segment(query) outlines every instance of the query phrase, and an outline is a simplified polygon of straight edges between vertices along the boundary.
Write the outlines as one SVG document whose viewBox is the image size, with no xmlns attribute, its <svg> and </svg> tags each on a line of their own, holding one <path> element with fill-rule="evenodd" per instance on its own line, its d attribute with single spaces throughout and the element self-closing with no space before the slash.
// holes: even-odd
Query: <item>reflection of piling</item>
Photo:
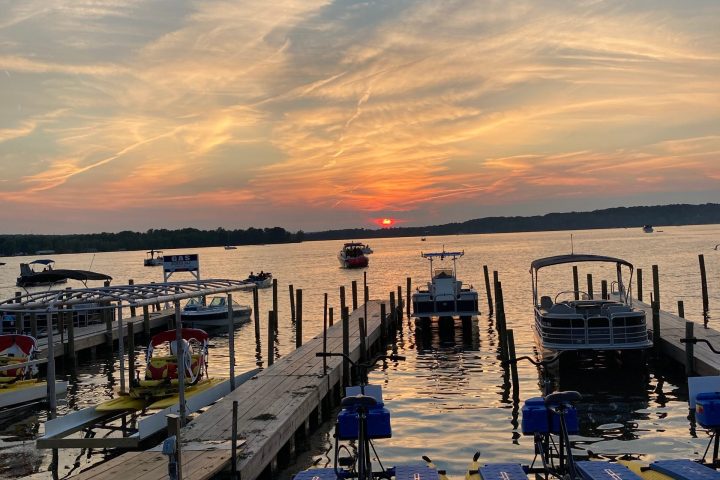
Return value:
<svg viewBox="0 0 720 480">
<path fill-rule="evenodd" d="M 694 346 L 692 342 L 686 342 L 685 345 L 686 360 L 685 361 L 685 372 L 687 376 L 691 376 L 694 372 Z M 685 326 L 685 338 L 694 338 L 694 323 L 691 321 L 686 321 Z"/>
<path fill-rule="evenodd" d="M 637 271 L 637 293 L 638 299 L 639 301 L 643 301 L 643 272 L 642 268 L 638 268 Z"/>
<path fill-rule="evenodd" d="M 302 312 L 303 308 L 302 300 L 303 296 L 302 293 L 302 289 L 297 289 L 296 292 L 296 348 L 302 347 L 302 324 L 303 316 Z"/>
<path fill-rule="evenodd" d="M 576 301 L 579 300 L 579 280 L 578 267 L 575 265 L 573 265 L 572 270 L 573 281 L 574 293 L 574 298 Z"/>
<path fill-rule="evenodd" d="M 519 397 L 519 379 L 517 365 L 515 346 L 514 337 L 514 333 L 512 329 L 508 329 L 506 333 L 506 337 L 508 350 L 508 359 L 510 362 L 512 379 L 513 391 L 513 398 L 517 400 Z"/>
<path fill-rule="evenodd" d="M 268 367 L 274 364 L 274 338 L 273 332 L 274 328 L 273 323 L 273 312 L 272 310 L 268 312 L 268 326 L 267 330 L 268 334 L 268 349 L 267 356 L 268 354 L 267 363 Z"/>
<path fill-rule="evenodd" d="M 704 256 L 703 254 L 699 254 L 699 262 L 701 278 L 702 299 L 704 328 L 708 328 L 709 312 L 709 303 L 707 281 L 705 265 Z"/>
<path fill-rule="evenodd" d="M 407 277 L 406 280 L 406 316 L 409 318 L 411 314 L 411 306 L 410 308 L 411 300 L 411 287 L 412 289 L 411 277 Z"/>
<path fill-rule="evenodd" d="M 485 282 L 487 300 L 488 302 L 488 311 L 490 316 L 494 315 L 493 301 L 489 276 L 489 271 L 487 265 L 483 265 L 483 270 Z"/>
</svg>

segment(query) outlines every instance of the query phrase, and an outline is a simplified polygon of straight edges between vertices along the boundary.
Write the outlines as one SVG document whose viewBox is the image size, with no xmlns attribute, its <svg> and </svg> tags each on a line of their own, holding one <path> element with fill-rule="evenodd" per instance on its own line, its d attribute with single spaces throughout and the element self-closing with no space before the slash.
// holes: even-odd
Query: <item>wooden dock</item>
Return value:
<svg viewBox="0 0 720 480">
<path fill-rule="evenodd" d="M 184 450 L 186 445 L 213 445 L 231 440 L 233 400 L 239 402 L 237 431 L 244 444 L 238 453 L 237 468 L 241 479 L 271 478 L 276 470 L 279 457 L 286 460 L 293 456 L 296 439 L 302 439 L 329 414 L 342 395 L 343 371 L 342 359 L 335 357 L 326 359 L 327 371 L 323 373 L 323 359 L 314 355 L 323 350 L 323 338 L 321 333 L 297 349 L 280 359 L 211 407 L 182 429 L 181 436 Z M 73 477 L 79 479 L 167 479 L 167 459 L 162 469 L 156 453 L 136 452 L 122 455 Z M 194 471 L 201 471 L 210 476 L 229 468 L 230 457 L 188 454 L 183 454 L 184 479 L 209 478 L 205 476 L 194 476 Z M 385 349 L 381 342 L 381 301 L 369 301 L 367 305 L 367 333 L 365 344 L 370 352 Z M 365 313 L 362 305 L 349 317 L 349 350 L 351 358 L 356 361 L 361 355 L 359 320 Z M 343 322 L 338 322 L 327 330 L 327 351 L 341 353 L 343 348 Z M 157 466 L 149 469 L 149 463 Z"/>
</svg>

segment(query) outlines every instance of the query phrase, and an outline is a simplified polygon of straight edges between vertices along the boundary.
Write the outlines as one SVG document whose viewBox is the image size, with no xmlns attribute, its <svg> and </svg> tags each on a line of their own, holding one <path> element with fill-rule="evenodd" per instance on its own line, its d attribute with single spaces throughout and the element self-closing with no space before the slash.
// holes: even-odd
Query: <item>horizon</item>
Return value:
<svg viewBox="0 0 720 480">
<path fill-rule="evenodd" d="M 350 0 L 265 3 L 260 2 L 113 0 L 89 4 L 56 0 L 9 3 L 0 25 L 0 143 L 0 234 L 72 234 L 190 228 L 231 230 L 279 226 L 293 232 L 354 228 L 376 229 L 386 217 L 397 227 L 420 227 L 497 216 L 528 216 L 633 206 L 720 203 L 720 30 L 720 4 L 711 0 L 647 2 L 587 0 L 571 3 L 556 0 L 476 3 L 466 0 L 438 4 L 432 1 L 354 2 Z"/>
</svg>

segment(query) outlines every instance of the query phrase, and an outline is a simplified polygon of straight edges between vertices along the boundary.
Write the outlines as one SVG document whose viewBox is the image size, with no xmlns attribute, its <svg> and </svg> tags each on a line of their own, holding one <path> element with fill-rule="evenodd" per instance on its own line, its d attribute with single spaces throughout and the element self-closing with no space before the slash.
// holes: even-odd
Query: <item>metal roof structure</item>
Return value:
<svg viewBox="0 0 720 480">
<path fill-rule="evenodd" d="M 92 303 L 113 303 L 117 306 L 141 306 L 167 302 L 201 296 L 228 293 L 233 291 L 252 290 L 255 286 L 254 282 L 226 279 L 205 279 L 188 281 L 142 284 L 73 289 L 55 290 L 28 293 L 24 295 L 0 301 L 0 311 L 42 311 L 53 310 L 61 307 Z"/>
</svg>

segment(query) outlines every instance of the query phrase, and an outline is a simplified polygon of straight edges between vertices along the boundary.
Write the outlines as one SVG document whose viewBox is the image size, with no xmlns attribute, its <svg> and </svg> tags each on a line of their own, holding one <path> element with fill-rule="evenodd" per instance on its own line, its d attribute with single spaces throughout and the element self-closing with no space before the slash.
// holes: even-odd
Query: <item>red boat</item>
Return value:
<svg viewBox="0 0 720 480">
<path fill-rule="evenodd" d="M 345 243 L 338 255 L 339 262 L 343 268 L 364 268 L 368 266 L 369 260 L 363 250 L 365 246 L 364 244 L 356 242 L 351 242 L 349 243 Z"/>
</svg>

